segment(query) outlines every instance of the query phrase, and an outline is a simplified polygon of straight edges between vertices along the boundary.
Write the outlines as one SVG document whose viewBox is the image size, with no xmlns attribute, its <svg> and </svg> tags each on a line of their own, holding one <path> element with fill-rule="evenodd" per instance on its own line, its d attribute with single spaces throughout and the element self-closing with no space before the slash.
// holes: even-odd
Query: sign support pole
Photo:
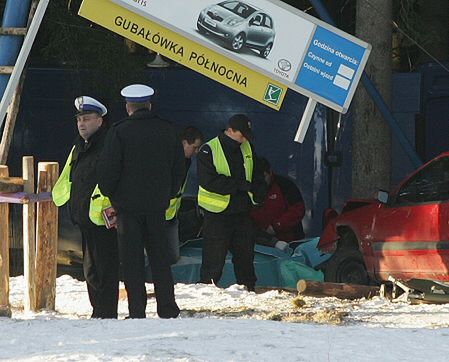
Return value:
<svg viewBox="0 0 449 362">
<path fill-rule="evenodd" d="M 9 106 L 14 92 L 18 84 L 30 52 L 38 31 L 46 10 L 49 0 L 41 0 L 38 5 L 36 11 L 25 38 L 17 59 L 15 65 L 0 103 L 0 128 L 2 125 Z"/>
<path fill-rule="evenodd" d="M 311 98 L 310 97 L 306 106 L 295 136 L 294 141 L 299 143 L 303 143 L 308 128 L 315 110 L 315 109 L 317 102 L 313 99 Z"/>
</svg>

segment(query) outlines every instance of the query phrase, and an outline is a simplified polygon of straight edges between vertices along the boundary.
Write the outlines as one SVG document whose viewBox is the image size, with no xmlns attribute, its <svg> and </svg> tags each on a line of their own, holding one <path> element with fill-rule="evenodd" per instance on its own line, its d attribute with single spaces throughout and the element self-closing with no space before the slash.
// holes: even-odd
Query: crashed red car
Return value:
<svg viewBox="0 0 449 362">
<path fill-rule="evenodd" d="M 445 152 L 427 163 L 405 179 L 391 193 L 379 191 L 377 199 L 366 200 L 354 199 L 348 201 L 340 214 L 328 221 L 319 242 L 318 247 L 321 252 L 334 254 L 323 267 L 326 281 L 360 284 L 368 284 L 370 280 L 377 281 L 387 280 L 389 275 L 404 280 L 415 278 L 449 281 L 449 152 Z"/>
</svg>

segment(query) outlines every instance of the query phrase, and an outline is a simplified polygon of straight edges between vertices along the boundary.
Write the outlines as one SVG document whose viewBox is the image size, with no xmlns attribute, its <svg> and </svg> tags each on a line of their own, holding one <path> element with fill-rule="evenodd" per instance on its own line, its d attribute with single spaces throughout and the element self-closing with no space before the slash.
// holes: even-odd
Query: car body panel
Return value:
<svg viewBox="0 0 449 362">
<path fill-rule="evenodd" d="M 213 34 L 230 44 L 234 38 L 241 34 L 245 36 L 245 46 L 261 50 L 265 49 L 269 45 L 274 43 L 275 35 L 273 20 L 270 16 L 261 10 L 249 4 L 239 1 L 225 1 L 218 4 L 210 6 L 202 10 L 197 21 L 197 26 L 200 31 Z"/>
<path fill-rule="evenodd" d="M 357 237 L 358 247 L 363 256 L 368 273 L 372 279 L 387 280 L 389 275 L 400 279 L 421 278 L 448 281 L 449 277 L 449 152 L 446 152 L 427 163 L 402 182 L 390 195 L 390 202 L 384 204 L 374 199 L 368 200 L 349 200 L 340 214 L 329 222 L 322 234 L 318 246 L 321 251 L 329 253 L 337 249 L 340 238 L 343 232 L 349 230 Z"/>
</svg>

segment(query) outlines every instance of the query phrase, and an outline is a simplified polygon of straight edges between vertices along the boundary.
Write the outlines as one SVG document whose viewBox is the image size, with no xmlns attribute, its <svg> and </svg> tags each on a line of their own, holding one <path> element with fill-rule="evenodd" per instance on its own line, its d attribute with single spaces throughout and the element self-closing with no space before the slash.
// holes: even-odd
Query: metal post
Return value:
<svg viewBox="0 0 449 362">
<path fill-rule="evenodd" d="M 34 16 L 16 62 L 14 69 L 0 103 L 0 128 L 2 127 L 5 116 L 15 90 L 18 84 L 21 75 L 29 54 L 47 7 L 49 0 L 40 0 L 39 4 L 36 10 L 35 16 Z"/>
<path fill-rule="evenodd" d="M 317 102 L 314 99 L 310 98 L 309 99 L 305 109 L 301 120 L 296 134 L 294 140 L 294 141 L 299 143 L 303 143 L 307 131 L 312 118 L 314 113 Z"/>
<path fill-rule="evenodd" d="M 5 28 L 13 27 L 18 28 L 22 28 L 26 27 L 27 23 L 31 0 L 7 0 L 3 16 L 2 27 Z M 4 36 L 0 36 L 0 65 L 11 66 L 15 64 L 23 40 L 22 36 L 6 35 Z M 3 94 L 10 76 L 8 75 L 0 75 L 0 96 Z"/>
</svg>

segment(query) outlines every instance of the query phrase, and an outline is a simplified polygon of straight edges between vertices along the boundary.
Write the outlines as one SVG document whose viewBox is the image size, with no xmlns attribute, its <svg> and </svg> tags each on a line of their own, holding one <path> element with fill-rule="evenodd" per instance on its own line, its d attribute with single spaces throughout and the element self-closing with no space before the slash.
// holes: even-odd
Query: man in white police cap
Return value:
<svg viewBox="0 0 449 362">
<path fill-rule="evenodd" d="M 92 318 L 117 318 L 119 274 L 119 262 L 116 229 L 106 229 L 101 212 L 103 207 L 110 206 L 110 202 L 98 189 L 98 180 L 96 172 L 99 156 L 102 150 L 107 131 L 103 118 L 107 113 L 107 109 L 103 104 L 91 97 L 81 96 L 75 99 L 76 118 L 79 135 L 75 141 L 64 168 L 52 192 L 54 201 L 57 206 L 62 206 L 68 202 L 70 215 L 74 224 L 80 228 L 82 236 L 83 260 L 83 267 L 90 301 L 93 308 Z"/>
<path fill-rule="evenodd" d="M 151 97 L 155 92 L 150 86 L 135 84 L 124 88 L 121 93 L 125 98 L 128 117 L 114 124 L 108 134 L 100 160 L 98 171 L 100 188 L 105 195 L 110 197 L 112 204 L 117 212 L 117 227 L 120 255 L 123 267 L 125 285 L 128 297 L 129 318 L 144 318 L 147 300 L 145 285 L 144 249 L 148 254 L 154 282 L 157 304 L 157 312 L 160 318 L 176 318 L 179 313 L 174 294 L 174 286 L 167 249 L 167 237 L 165 227 L 165 211 L 169 205 L 169 200 L 177 195 L 184 177 L 184 153 L 173 125 L 155 115 L 151 110 Z"/>
</svg>

